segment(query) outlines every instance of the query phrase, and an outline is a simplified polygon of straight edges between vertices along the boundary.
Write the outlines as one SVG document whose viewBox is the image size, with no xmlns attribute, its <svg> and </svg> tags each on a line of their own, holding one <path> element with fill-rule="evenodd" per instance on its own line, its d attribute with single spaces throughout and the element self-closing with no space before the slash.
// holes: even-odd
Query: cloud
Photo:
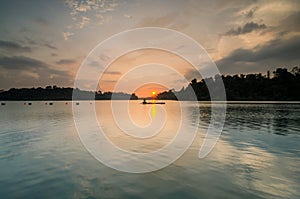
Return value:
<svg viewBox="0 0 300 199">
<path fill-rule="evenodd" d="M 286 40 L 278 39 L 272 40 L 263 45 L 259 45 L 251 49 L 246 49 L 240 48 L 235 50 L 226 57 L 217 61 L 216 63 L 219 68 L 222 72 L 231 73 L 235 71 L 242 71 L 246 72 L 247 71 L 264 70 L 268 66 L 274 66 L 278 67 L 281 65 L 292 64 L 299 64 L 300 58 L 299 56 L 300 52 L 300 36 L 296 36 Z"/>
<path fill-rule="evenodd" d="M 131 19 L 132 17 L 132 15 L 126 14 L 122 15 L 126 18 Z"/>
<path fill-rule="evenodd" d="M 31 58 L 22 56 L 14 56 L 10 57 L 1 57 L 0 60 L 0 67 L 4 68 L 8 70 L 16 70 L 23 69 L 40 68 L 46 68 L 48 67 L 46 63 L 43 62 L 36 59 Z"/>
<path fill-rule="evenodd" d="M 50 44 L 46 43 L 45 42 L 44 46 L 50 48 L 48 49 L 57 50 L 57 47 L 54 46 Z"/>
<path fill-rule="evenodd" d="M 78 24 L 80 29 L 84 28 L 86 26 L 90 23 L 90 18 L 84 16 L 82 17 L 81 18 L 81 22 Z"/>
<path fill-rule="evenodd" d="M 71 32 L 63 32 L 64 41 L 65 40 L 67 40 L 73 35 L 75 34 Z"/>
<path fill-rule="evenodd" d="M 178 13 L 172 12 L 173 13 L 169 13 L 163 16 L 147 17 L 143 19 L 138 23 L 137 27 L 166 27 L 178 30 L 181 30 L 188 26 L 188 22 L 187 24 L 186 21 L 182 20 L 182 18 L 178 16 Z"/>
<path fill-rule="evenodd" d="M 252 18 L 254 14 L 254 10 L 249 10 L 246 14 L 245 12 L 245 16 L 248 18 Z"/>
<path fill-rule="evenodd" d="M 11 57 L 0 57 L 0 68 L 3 68 L 7 70 L 14 70 L 25 71 L 29 70 L 34 71 L 46 71 L 49 73 L 54 73 L 57 75 L 66 75 L 66 72 L 64 71 L 56 70 L 50 67 L 50 65 L 46 63 L 39 60 L 28 57 L 20 56 L 13 56 Z"/>
<path fill-rule="evenodd" d="M 255 7 L 243 9 L 239 12 L 238 11 L 238 15 L 236 15 L 237 17 L 242 16 L 248 19 L 250 19 L 254 18 L 254 16 L 255 12 L 260 8 L 257 6 L 255 6 Z"/>
<path fill-rule="evenodd" d="M 63 71 L 55 69 L 48 64 L 42 61 L 33 58 L 21 56 L 12 56 L 10 57 L 0 57 L 0 85 L 5 88 L 14 87 L 40 86 L 43 86 L 55 83 L 59 85 L 66 85 L 64 84 L 72 85 L 73 79 L 67 71 Z"/>
<path fill-rule="evenodd" d="M 292 31 L 299 32 L 300 30 L 300 12 L 295 12 L 297 13 L 294 13 L 290 15 L 286 18 L 284 19 L 280 22 L 281 26 L 280 28 L 286 31 Z"/>
<path fill-rule="evenodd" d="M 257 0 L 250 0 L 246 1 L 234 0 L 229 1 L 227 0 L 220 0 L 215 2 L 213 3 L 215 3 L 214 8 L 220 11 L 224 11 L 231 10 L 231 11 L 236 8 L 245 7 L 249 6 L 255 3 L 257 3 Z"/>
<path fill-rule="evenodd" d="M 115 80 L 101 80 L 101 83 L 105 83 L 103 82 L 108 83 L 117 83 L 119 81 Z"/>
<path fill-rule="evenodd" d="M 107 12 L 112 11 L 119 5 L 116 0 L 100 0 L 102 1 L 96 0 L 87 0 L 83 1 L 79 0 L 65 0 L 65 1 L 67 5 L 71 10 L 71 15 L 73 15 L 73 16 L 80 13 L 84 13 L 94 11 L 102 12 L 103 13 Z"/>
<path fill-rule="evenodd" d="M 40 25 L 44 27 L 49 27 L 51 24 L 50 25 L 49 21 L 48 21 L 44 18 L 40 17 L 36 19 L 35 22 Z"/>
<path fill-rule="evenodd" d="M 99 68 L 97 67 L 102 67 L 100 63 L 97 61 L 91 61 L 88 63 L 88 66 L 95 67 Z"/>
<path fill-rule="evenodd" d="M 70 59 L 62 59 L 58 61 L 57 60 L 56 64 L 61 65 L 65 65 L 72 64 L 76 63 L 76 60 Z"/>
<path fill-rule="evenodd" d="M 37 45 L 37 42 L 34 40 L 33 40 L 30 38 L 26 36 L 25 37 L 25 42 L 30 45 Z"/>
<path fill-rule="evenodd" d="M 31 52 L 32 49 L 30 47 L 24 46 L 21 45 L 15 42 L 0 40 L 0 49 L 6 50 L 7 51 L 22 52 Z"/>
<path fill-rule="evenodd" d="M 104 74 L 111 75 L 120 75 L 123 73 L 116 71 L 105 71 Z"/>
<path fill-rule="evenodd" d="M 81 29 L 85 27 L 89 24 L 93 23 L 96 25 L 101 25 L 109 21 L 110 17 L 106 13 L 114 11 L 119 5 L 118 1 L 116 0 L 87 0 L 83 1 L 79 0 L 65 0 L 65 2 L 67 6 L 70 10 L 70 15 L 73 21 L 73 24 L 66 27 L 70 30 L 79 29 Z M 64 36 L 65 40 L 68 40 L 70 36 L 74 34 L 75 33 L 68 32 L 64 32 Z M 90 19 L 94 19 L 93 21 Z"/>
<path fill-rule="evenodd" d="M 225 33 L 225 35 L 229 36 L 233 36 L 238 35 L 250 33 L 250 32 L 259 30 L 267 28 L 268 27 L 264 24 L 258 24 L 254 22 L 250 22 L 246 23 L 244 26 L 240 27 L 236 28 L 238 29 L 232 29 Z"/>
<path fill-rule="evenodd" d="M 51 42 L 43 40 L 40 40 L 36 38 L 34 40 L 30 38 L 27 35 L 26 37 L 25 35 L 24 40 L 25 38 L 24 43 L 26 43 L 32 47 L 32 46 L 37 47 L 47 47 L 49 49 L 54 50 L 58 50 L 58 48 L 52 44 L 49 44 L 54 42 Z"/>
</svg>

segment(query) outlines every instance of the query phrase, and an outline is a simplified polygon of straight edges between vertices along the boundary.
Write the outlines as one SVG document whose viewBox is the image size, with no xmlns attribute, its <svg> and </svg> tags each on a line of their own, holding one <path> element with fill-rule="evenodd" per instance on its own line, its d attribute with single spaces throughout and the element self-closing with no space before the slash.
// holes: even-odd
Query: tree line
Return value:
<svg viewBox="0 0 300 199">
<path fill-rule="evenodd" d="M 183 87 L 180 91 L 169 90 L 158 94 L 156 99 L 165 100 L 188 100 L 195 99 L 190 97 L 192 90 L 196 97 L 197 100 L 202 101 L 211 100 L 209 91 L 207 85 L 210 85 L 211 91 L 216 97 L 221 89 L 220 86 L 219 81 L 223 81 L 226 93 L 226 99 L 229 101 L 300 101 L 300 67 L 294 67 L 290 72 L 285 68 L 278 68 L 273 72 L 273 76 L 271 79 L 269 71 L 265 77 L 260 73 L 256 74 L 224 75 L 217 75 L 214 77 L 206 78 L 199 81 L 194 78 L 186 88 Z M 220 100 L 222 99 L 220 95 Z"/>
<path fill-rule="evenodd" d="M 160 93 L 155 97 L 159 100 L 186 100 L 211 101 L 210 92 L 214 94 L 215 100 L 223 100 L 222 96 L 218 99 L 218 94 L 222 93 L 221 91 L 220 82 L 223 81 L 226 94 L 225 100 L 233 101 L 300 101 L 300 67 L 295 67 L 289 71 L 285 68 L 278 68 L 273 72 L 273 76 L 271 79 L 269 71 L 264 77 L 261 73 L 255 74 L 240 74 L 223 76 L 218 75 L 198 81 L 194 79 L 190 82 L 188 86 L 184 87 L 179 91 L 171 90 Z M 134 93 L 130 94 L 119 92 L 84 91 L 77 88 L 74 89 L 69 87 L 48 86 L 44 88 L 12 88 L 6 91 L 0 91 L 0 100 L 75 100 L 89 100 L 93 99 L 98 100 L 109 100 L 113 99 L 122 100 L 136 100 L 139 98 Z M 210 91 L 207 89 L 209 84 Z"/>
<path fill-rule="evenodd" d="M 44 88 L 40 87 L 36 88 L 12 88 L 7 91 L 2 91 L 0 94 L 0 100 L 43 100 L 89 100 L 93 99 L 98 100 L 109 100 L 113 99 L 124 100 L 137 100 L 138 98 L 135 93 L 131 94 L 120 92 L 106 92 L 96 91 L 98 92 L 80 90 L 79 88 L 74 89 L 69 87 L 48 86 Z"/>
</svg>

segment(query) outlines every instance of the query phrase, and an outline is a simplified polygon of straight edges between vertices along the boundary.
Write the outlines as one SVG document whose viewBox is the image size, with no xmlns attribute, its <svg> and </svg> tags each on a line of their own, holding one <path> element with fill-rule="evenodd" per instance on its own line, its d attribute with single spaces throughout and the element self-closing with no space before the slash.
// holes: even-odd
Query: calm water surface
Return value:
<svg viewBox="0 0 300 199">
<path fill-rule="evenodd" d="M 182 108 L 186 112 L 184 116 L 193 125 L 199 127 L 196 139 L 182 157 L 166 168 L 154 172 L 143 174 L 132 174 L 120 172 L 109 168 L 100 163 L 89 154 L 81 143 L 76 130 L 72 115 L 72 103 L 54 102 L 53 106 L 45 105 L 45 102 L 33 102 L 31 106 L 25 105 L 21 102 L 6 102 L 6 106 L 0 106 L 0 198 L 231 198 L 300 198 L 300 104 L 294 103 L 228 103 L 226 121 L 223 132 L 213 151 L 205 159 L 198 159 L 199 148 L 210 120 L 210 111 L 211 105 L 208 103 L 184 102 Z M 97 115 L 100 119 L 100 123 L 116 144 L 129 150 L 143 150 L 147 152 L 156 147 L 162 147 L 178 126 L 180 119 L 180 110 L 177 102 L 167 101 L 165 108 L 168 118 L 163 132 L 165 136 L 157 137 L 156 141 L 146 141 L 140 145 L 123 135 L 120 129 L 116 128 L 111 114 L 110 101 L 96 101 Z M 155 115 L 162 114 L 160 107 L 143 106 L 134 100 L 130 105 L 133 120 L 139 125 L 147 125 Z M 194 123 L 192 111 L 195 107 L 200 109 L 200 123 Z M 79 102 L 82 108 L 95 105 L 88 102 Z"/>
</svg>

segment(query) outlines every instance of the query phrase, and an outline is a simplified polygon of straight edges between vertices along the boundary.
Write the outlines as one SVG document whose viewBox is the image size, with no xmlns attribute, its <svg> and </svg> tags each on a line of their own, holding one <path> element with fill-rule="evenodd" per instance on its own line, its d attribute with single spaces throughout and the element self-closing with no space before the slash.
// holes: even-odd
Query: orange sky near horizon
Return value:
<svg viewBox="0 0 300 199">
<path fill-rule="evenodd" d="M 183 81 L 185 79 L 184 74 L 186 74 L 190 71 L 195 70 L 191 64 L 181 57 L 170 52 L 159 49 L 144 49 L 130 52 L 120 57 L 112 63 L 109 66 L 102 75 L 99 81 L 99 87 L 101 91 L 124 92 L 128 93 L 133 92 L 140 97 L 151 97 L 154 90 L 156 94 L 173 89 L 177 90 L 182 88 L 182 86 L 187 86 L 187 83 Z M 118 88 L 116 88 L 116 84 L 120 84 Z"/>
<path fill-rule="evenodd" d="M 141 98 L 152 97 L 162 92 L 167 91 L 170 89 L 164 86 L 165 85 L 155 84 L 146 84 L 144 85 L 143 85 L 136 89 L 134 93 L 139 97 Z M 152 93 L 155 92 L 155 94 Z"/>
</svg>

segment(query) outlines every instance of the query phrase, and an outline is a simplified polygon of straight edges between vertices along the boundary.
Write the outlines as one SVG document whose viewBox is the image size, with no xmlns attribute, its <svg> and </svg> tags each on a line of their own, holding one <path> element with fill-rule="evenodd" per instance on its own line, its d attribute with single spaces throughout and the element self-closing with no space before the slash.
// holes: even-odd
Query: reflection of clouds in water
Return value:
<svg viewBox="0 0 300 199">
<path fill-rule="evenodd" d="M 225 166 L 224 170 L 231 170 L 232 177 L 237 184 L 245 188 L 250 192 L 256 192 L 258 191 L 269 195 L 282 197 L 289 198 L 296 193 L 297 188 L 290 185 L 295 184 L 292 180 L 285 176 L 294 175 L 290 173 L 287 175 L 282 170 L 282 168 L 290 168 L 285 172 L 290 172 L 294 170 L 289 167 L 296 167 L 297 166 L 292 164 L 288 158 L 284 158 L 280 159 L 272 154 L 262 149 L 249 145 L 249 143 L 242 149 L 236 147 L 223 140 L 219 140 L 214 149 L 212 153 L 214 159 L 218 159 L 216 160 Z"/>
<path fill-rule="evenodd" d="M 277 157 L 269 153 L 264 150 L 254 147 L 248 147 L 247 149 L 248 153 L 245 154 L 240 157 L 240 163 L 247 169 L 244 174 L 244 178 L 245 182 L 243 183 L 246 187 L 250 185 L 252 187 L 256 190 L 262 191 L 275 196 L 283 196 L 288 199 L 289 197 L 296 192 L 289 185 L 294 183 L 290 181 L 292 180 L 286 178 L 281 171 L 283 169 L 277 167 L 285 167 L 285 163 L 277 159 Z M 252 173 L 256 176 L 255 177 L 247 178 L 247 172 Z"/>
<path fill-rule="evenodd" d="M 297 182 L 294 177 L 300 172 L 299 163 L 299 157 L 296 155 L 299 150 L 296 139 L 291 138 L 290 136 L 297 136 L 299 131 L 298 113 L 298 105 L 288 104 L 250 104 L 245 103 L 240 105 L 236 104 L 228 104 L 226 119 L 226 123 L 223 130 L 223 135 L 212 152 L 209 161 L 217 161 L 217 163 L 207 165 L 216 172 L 219 172 L 220 167 L 225 171 L 230 171 L 233 175 L 229 177 L 237 185 L 255 195 L 260 193 L 269 197 L 275 197 L 290 198 L 298 194 Z M 210 106 L 204 103 L 200 108 L 200 129 L 205 131 L 210 119 Z M 202 137 L 198 141 L 198 147 L 202 142 Z M 206 133 L 198 133 L 203 136 Z M 286 135 L 284 137 L 278 135 Z"/>
</svg>

